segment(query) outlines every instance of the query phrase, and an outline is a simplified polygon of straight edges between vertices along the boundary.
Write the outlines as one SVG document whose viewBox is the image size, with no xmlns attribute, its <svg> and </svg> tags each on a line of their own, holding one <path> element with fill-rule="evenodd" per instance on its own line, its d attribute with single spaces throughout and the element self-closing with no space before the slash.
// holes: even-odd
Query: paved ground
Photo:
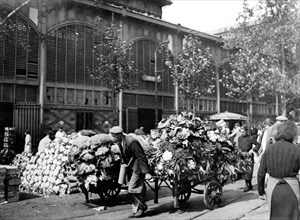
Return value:
<svg viewBox="0 0 300 220">
<path fill-rule="evenodd" d="M 268 218 L 269 213 L 266 201 L 259 200 L 256 189 L 256 177 L 253 181 L 255 189 L 246 193 L 243 191 L 244 183 L 243 179 L 236 182 L 227 184 L 224 187 L 223 201 L 221 207 L 210 211 L 204 204 L 202 194 L 193 193 L 188 201 L 180 206 L 180 209 L 174 209 L 171 190 L 167 188 L 162 188 L 159 193 L 159 199 L 157 204 L 153 203 L 154 193 L 148 189 L 147 199 L 148 208 L 147 215 L 141 219 L 183 219 L 187 220 L 192 219 L 237 219 L 241 220 L 252 219 L 263 220 Z M 100 201 L 98 195 L 92 193 L 91 203 L 85 204 L 83 193 L 73 194 L 61 197 L 57 196 L 47 197 L 35 197 L 23 199 L 19 202 L 4 204 L 0 204 L 0 220 L 7 220 L 32 219 L 74 219 L 79 220 L 108 219 L 127 219 L 131 212 L 131 206 L 127 192 L 123 192 L 113 201 L 107 200 L 107 209 L 104 211 L 98 211 L 94 209 L 100 206 Z"/>
</svg>

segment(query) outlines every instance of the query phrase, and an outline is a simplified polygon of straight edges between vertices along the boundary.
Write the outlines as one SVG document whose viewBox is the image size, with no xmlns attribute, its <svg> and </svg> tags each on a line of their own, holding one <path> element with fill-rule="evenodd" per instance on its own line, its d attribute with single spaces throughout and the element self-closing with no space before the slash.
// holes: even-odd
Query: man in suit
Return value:
<svg viewBox="0 0 300 220">
<path fill-rule="evenodd" d="M 131 197 L 133 211 L 133 215 L 129 217 L 137 218 L 142 217 L 147 209 L 147 206 L 144 201 L 145 196 L 146 192 L 146 187 L 144 181 L 151 178 L 150 170 L 146 156 L 146 155 L 141 145 L 138 140 L 133 137 L 129 135 L 124 135 L 122 128 L 118 126 L 113 126 L 109 131 L 119 145 L 120 146 L 121 156 L 122 163 L 126 163 L 131 171 L 132 169 L 132 174 L 128 184 L 128 192 Z"/>
</svg>

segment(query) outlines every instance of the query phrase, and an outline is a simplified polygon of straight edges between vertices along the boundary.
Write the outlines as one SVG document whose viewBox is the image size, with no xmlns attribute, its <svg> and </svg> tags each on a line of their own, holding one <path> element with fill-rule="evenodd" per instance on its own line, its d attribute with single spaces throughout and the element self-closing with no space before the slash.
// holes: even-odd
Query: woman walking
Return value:
<svg viewBox="0 0 300 220">
<path fill-rule="evenodd" d="M 279 125 L 275 134 L 275 142 L 268 147 L 262 157 L 260 166 L 258 172 L 258 192 L 261 199 L 265 199 L 265 190 L 264 186 L 266 173 L 269 173 L 268 185 L 267 183 L 266 193 L 270 211 L 270 219 L 274 220 L 275 219 L 293 220 L 300 219 L 299 204 L 300 199 L 299 184 L 298 180 L 296 176 L 300 168 L 300 148 L 293 144 L 294 139 L 297 137 L 297 127 L 293 122 L 289 121 Z"/>
<path fill-rule="evenodd" d="M 253 131 L 251 131 L 251 135 L 248 134 L 248 130 L 245 126 L 241 128 L 241 132 L 242 134 L 238 139 L 238 147 L 239 149 L 247 160 L 251 160 L 251 165 L 249 170 L 245 173 L 242 176 L 245 181 L 245 185 L 244 192 L 248 192 L 249 190 L 253 190 L 252 180 L 253 176 L 254 162 L 254 157 L 253 152 L 257 152 L 260 146 L 260 144 L 256 141 L 257 137 L 256 139 L 257 130 Z"/>
</svg>

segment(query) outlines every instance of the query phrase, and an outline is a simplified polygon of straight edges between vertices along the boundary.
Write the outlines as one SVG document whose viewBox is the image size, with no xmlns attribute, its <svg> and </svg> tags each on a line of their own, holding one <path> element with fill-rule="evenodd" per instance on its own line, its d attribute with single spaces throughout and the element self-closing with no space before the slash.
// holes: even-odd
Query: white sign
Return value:
<svg viewBox="0 0 300 220">
<path fill-rule="evenodd" d="M 155 82 L 156 80 L 155 81 L 155 76 L 149 76 L 145 74 L 143 74 L 142 78 L 144 81 L 148 81 Z M 157 82 L 161 82 L 161 80 L 160 76 L 157 76 Z"/>
</svg>

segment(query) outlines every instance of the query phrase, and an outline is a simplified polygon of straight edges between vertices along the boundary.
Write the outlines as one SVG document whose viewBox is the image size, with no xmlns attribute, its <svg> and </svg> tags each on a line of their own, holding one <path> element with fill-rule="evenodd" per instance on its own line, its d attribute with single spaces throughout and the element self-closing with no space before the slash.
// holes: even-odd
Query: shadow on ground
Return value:
<svg viewBox="0 0 300 220">
<path fill-rule="evenodd" d="M 22 192 L 20 192 L 19 202 L 20 201 L 36 198 L 41 197 L 41 195 L 33 194 Z"/>
</svg>

